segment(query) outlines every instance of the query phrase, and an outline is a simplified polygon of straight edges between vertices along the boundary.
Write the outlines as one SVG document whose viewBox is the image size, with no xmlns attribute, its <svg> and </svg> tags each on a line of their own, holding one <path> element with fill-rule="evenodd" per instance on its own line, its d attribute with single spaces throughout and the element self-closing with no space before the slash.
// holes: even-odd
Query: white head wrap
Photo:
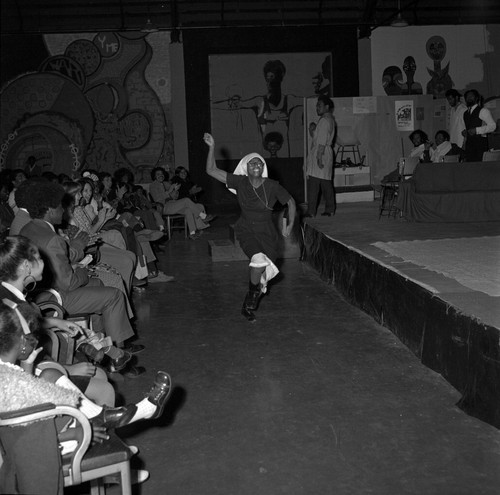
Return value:
<svg viewBox="0 0 500 495">
<path fill-rule="evenodd" d="M 254 158 L 259 158 L 263 163 L 263 170 L 262 177 L 268 177 L 268 172 L 267 165 L 264 159 L 260 154 L 256 153 L 250 153 L 242 158 L 235 169 L 233 173 L 235 175 L 243 175 L 248 176 L 247 167 L 248 162 Z M 234 195 L 236 192 L 234 189 L 228 188 Z"/>
</svg>

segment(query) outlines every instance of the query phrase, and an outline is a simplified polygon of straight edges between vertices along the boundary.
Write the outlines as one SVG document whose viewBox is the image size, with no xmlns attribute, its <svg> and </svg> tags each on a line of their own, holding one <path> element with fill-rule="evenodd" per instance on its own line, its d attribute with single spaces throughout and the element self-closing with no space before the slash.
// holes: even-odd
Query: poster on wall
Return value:
<svg viewBox="0 0 500 495">
<path fill-rule="evenodd" d="M 217 142 L 224 146 L 216 148 L 216 159 L 228 158 L 237 159 L 250 152 L 258 152 L 265 158 L 285 158 L 302 157 L 304 148 L 304 97 L 316 97 L 321 94 L 331 95 L 332 91 L 331 83 L 332 77 L 331 54 L 327 52 L 305 52 L 301 53 L 231 54 L 211 55 L 209 59 L 211 122 L 212 132 Z"/>
<path fill-rule="evenodd" d="M 398 131 L 414 131 L 414 122 L 415 118 L 414 109 L 414 105 L 412 100 L 407 100 L 403 101 L 395 101 L 395 113 L 396 127 Z"/>
</svg>

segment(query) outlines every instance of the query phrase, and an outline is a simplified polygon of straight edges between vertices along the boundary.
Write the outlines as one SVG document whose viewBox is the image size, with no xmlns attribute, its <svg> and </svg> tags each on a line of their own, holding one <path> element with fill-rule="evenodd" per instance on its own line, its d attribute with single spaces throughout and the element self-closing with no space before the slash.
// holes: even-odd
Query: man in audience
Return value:
<svg viewBox="0 0 500 495">
<path fill-rule="evenodd" d="M 461 94 L 455 89 L 450 89 L 446 91 L 446 98 L 450 106 L 450 113 L 449 128 L 450 142 L 456 144 L 458 147 L 463 148 L 464 139 L 463 132 L 465 129 L 465 124 L 463 119 L 463 115 L 467 108 L 461 101 Z"/>
<path fill-rule="evenodd" d="M 465 99 L 467 106 L 467 110 L 463 115 L 465 127 L 463 134 L 465 138 L 465 151 L 466 161 L 482 161 L 483 153 L 488 150 L 488 134 L 494 132 L 496 128 L 496 124 L 489 110 L 482 107 L 480 94 L 474 88 L 465 92 Z"/>
<path fill-rule="evenodd" d="M 58 184 L 47 182 L 39 182 L 36 190 L 30 198 L 26 198 L 25 206 L 33 220 L 24 226 L 20 233 L 33 241 L 38 247 L 44 258 L 51 279 L 50 286 L 56 289 L 61 295 L 64 307 L 70 314 L 81 313 L 93 313 L 102 315 L 97 322 L 100 327 L 95 330 L 106 332 L 118 346 L 129 352 L 136 353 L 142 350 L 144 346 L 126 343 L 135 334 L 128 319 L 124 296 L 120 290 L 110 287 L 103 287 L 99 279 L 90 277 L 85 267 L 77 265 L 73 268 L 69 256 L 69 247 L 66 241 L 55 232 L 54 226 L 61 223 L 63 212 L 61 202 L 65 193 L 63 188 Z"/>
</svg>

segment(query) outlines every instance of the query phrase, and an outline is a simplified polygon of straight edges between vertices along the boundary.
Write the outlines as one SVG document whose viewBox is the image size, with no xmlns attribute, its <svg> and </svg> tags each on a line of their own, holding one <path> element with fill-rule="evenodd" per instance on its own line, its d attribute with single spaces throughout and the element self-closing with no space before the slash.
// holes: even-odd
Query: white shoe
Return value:
<svg viewBox="0 0 500 495">
<path fill-rule="evenodd" d="M 149 283 L 170 282 L 174 281 L 176 277 L 167 275 L 161 271 L 159 271 L 156 273 L 158 274 L 153 277 L 149 277 L 148 280 Z"/>
</svg>

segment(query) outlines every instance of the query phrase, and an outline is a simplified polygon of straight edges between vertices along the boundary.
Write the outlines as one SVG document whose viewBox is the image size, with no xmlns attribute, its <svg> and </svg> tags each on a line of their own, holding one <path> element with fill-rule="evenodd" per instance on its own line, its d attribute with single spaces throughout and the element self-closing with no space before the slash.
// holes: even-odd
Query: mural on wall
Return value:
<svg viewBox="0 0 500 495">
<path fill-rule="evenodd" d="M 427 68 L 431 78 L 427 84 L 427 94 L 431 94 L 436 98 L 445 98 L 446 90 L 453 88 L 453 82 L 449 74 L 450 61 L 444 68 L 441 68 L 441 63 L 446 54 L 446 42 L 444 38 L 440 36 L 433 36 L 426 42 L 426 49 L 427 53 L 433 62 L 433 69 Z"/>
<path fill-rule="evenodd" d="M 75 175 L 85 168 L 111 172 L 125 166 L 135 172 L 138 182 L 149 175 L 149 170 L 158 165 L 168 167 L 173 161 L 173 143 L 169 112 L 169 60 L 164 48 L 169 42 L 168 33 L 103 33 L 80 35 L 46 35 L 45 40 L 51 56 L 41 62 L 38 72 L 21 75 L 5 85 L 1 92 L 0 167 L 24 168 L 27 158 L 35 156 L 38 170 Z"/>
<path fill-rule="evenodd" d="M 223 147 L 218 149 L 216 158 L 238 158 L 251 151 L 259 152 L 265 157 L 273 158 L 296 157 L 303 157 L 303 98 L 331 92 L 331 53 L 271 53 L 270 54 L 214 55 L 209 57 L 210 75 L 212 133 Z M 222 148 L 228 156 L 219 155 Z"/>
<path fill-rule="evenodd" d="M 374 30 L 371 37 L 372 85 L 373 96 L 408 94 L 408 81 L 411 75 L 410 94 L 418 94 L 418 85 L 411 89 L 416 81 L 426 85 L 425 92 L 435 98 L 443 98 L 447 89 L 455 88 L 462 93 L 468 89 L 476 89 L 485 99 L 497 95 L 500 87 L 500 25 L 461 25 L 459 26 L 412 26 L 401 29 L 382 27 Z M 403 82 L 404 74 L 400 73 L 401 59 L 410 71 L 407 75 L 407 81 Z M 408 65 L 410 56 L 414 61 Z M 430 58 L 432 62 L 432 67 L 428 67 Z"/>
</svg>

